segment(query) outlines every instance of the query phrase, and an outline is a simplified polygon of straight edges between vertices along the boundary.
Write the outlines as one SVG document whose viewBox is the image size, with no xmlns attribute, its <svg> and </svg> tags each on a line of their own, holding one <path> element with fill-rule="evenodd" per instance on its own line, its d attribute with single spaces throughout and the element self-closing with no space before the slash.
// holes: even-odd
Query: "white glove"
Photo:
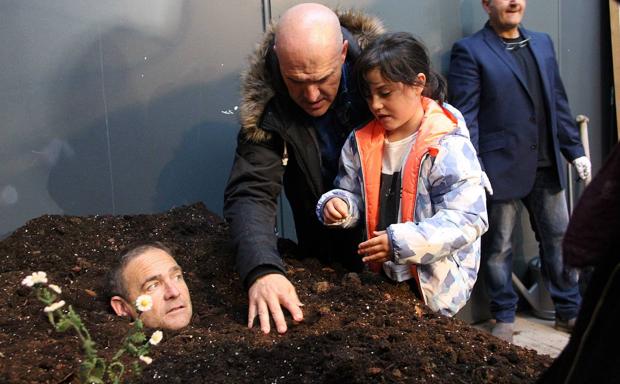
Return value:
<svg viewBox="0 0 620 384">
<path fill-rule="evenodd" d="M 589 179 L 591 172 L 591 163 L 589 159 L 585 156 L 583 156 L 573 160 L 573 165 L 575 168 L 580 178 L 580 179 L 585 180 Z"/>
<path fill-rule="evenodd" d="M 486 173 L 486 172 L 483 171 L 482 174 L 482 185 L 489 195 L 493 195 L 493 189 L 490 181 Z"/>
</svg>

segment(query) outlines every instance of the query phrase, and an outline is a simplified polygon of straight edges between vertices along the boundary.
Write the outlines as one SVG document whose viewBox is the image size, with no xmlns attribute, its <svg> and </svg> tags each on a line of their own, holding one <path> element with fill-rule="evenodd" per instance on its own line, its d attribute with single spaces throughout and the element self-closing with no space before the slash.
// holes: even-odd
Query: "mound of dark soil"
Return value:
<svg viewBox="0 0 620 384">
<path fill-rule="evenodd" d="M 0 382 L 23 383 L 50 383 L 77 382 L 76 372 L 80 364 L 81 347 L 73 331 L 58 333 L 53 330 L 31 290 L 20 285 L 22 278 L 35 271 L 47 271 L 50 281 L 63 287 L 62 298 L 72 305 L 83 319 L 104 356 L 111 356 L 130 327 L 129 320 L 112 315 L 102 295 L 103 281 L 108 267 L 123 248 L 136 241 L 157 240 L 171 245 L 179 263 L 187 273 L 186 277 L 192 296 L 194 315 L 190 326 L 180 332 L 165 332 L 164 340 L 150 351 L 154 362 L 144 370 L 139 382 L 186 383 L 325 383 L 384 383 L 398 382 L 443 383 L 531 383 L 551 363 L 551 358 L 504 342 L 456 320 L 434 314 L 414 299 L 405 285 L 393 285 L 370 273 L 349 274 L 337 266 L 326 267 L 315 260 L 297 260 L 287 257 L 288 276 L 296 287 L 304 306 L 305 322 L 290 325 L 286 335 L 263 334 L 256 328 L 248 330 L 246 326 L 247 296 L 233 268 L 226 225 L 200 203 L 156 215 L 75 217 L 65 216 L 45 216 L 32 220 L 0 243 Z M 286 255 L 294 255 L 294 244 L 283 240 Z"/>
</svg>

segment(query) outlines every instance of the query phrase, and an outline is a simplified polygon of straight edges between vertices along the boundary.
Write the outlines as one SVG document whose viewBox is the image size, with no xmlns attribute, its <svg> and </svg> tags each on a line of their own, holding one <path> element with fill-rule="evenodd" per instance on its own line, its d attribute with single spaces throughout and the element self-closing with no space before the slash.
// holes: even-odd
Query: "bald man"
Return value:
<svg viewBox="0 0 620 384">
<path fill-rule="evenodd" d="M 338 15 L 323 5 L 305 2 L 288 9 L 276 24 L 266 32 L 242 79 L 241 125 L 234 162 L 225 193 L 224 215 L 230 226 L 232 240 L 236 250 L 236 267 L 249 293 L 248 327 L 252 327 L 257 316 L 262 332 L 269 333 L 273 323 L 280 334 L 286 332 L 287 324 L 282 307 L 287 310 L 295 321 L 303 321 L 302 305 L 291 282 L 287 279 L 283 262 L 277 248 L 276 222 L 278 199 L 283 187 L 293 212 L 300 256 L 317 258 L 326 262 L 337 260 L 351 266 L 360 261 L 355 252 L 361 237 L 361 230 L 330 230 L 320 224 L 314 212 L 316 202 L 323 193 L 333 188 L 341 148 L 350 131 L 367 123 L 371 116 L 363 99 L 358 93 L 358 88 L 352 72 L 352 64 L 363 46 L 383 31 L 379 20 L 357 13 L 345 13 Z"/>
</svg>

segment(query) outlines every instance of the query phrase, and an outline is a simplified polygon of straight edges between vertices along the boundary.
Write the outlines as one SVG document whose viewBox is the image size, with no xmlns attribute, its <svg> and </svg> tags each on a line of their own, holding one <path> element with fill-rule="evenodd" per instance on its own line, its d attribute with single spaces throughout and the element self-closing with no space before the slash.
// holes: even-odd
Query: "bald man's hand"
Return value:
<svg viewBox="0 0 620 384">
<path fill-rule="evenodd" d="M 272 316 L 278 333 L 286 333 L 287 327 L 283 312 L 281 307 L 285 307 L 291 314 L 294 320 L 299 322 L 303 320 L 303 313 L 300 307 L 303 305 L 298 298 L 295 289 L 288 279 L 282 275 L 278 274 L 268 274 L 257 279 L 252 285 L 249 290 L 248 328 L 252 328 L 256 316 L 258 315 L 262 332 L 266 334 L 270 332 L 270 315 Z"/>
</svg>

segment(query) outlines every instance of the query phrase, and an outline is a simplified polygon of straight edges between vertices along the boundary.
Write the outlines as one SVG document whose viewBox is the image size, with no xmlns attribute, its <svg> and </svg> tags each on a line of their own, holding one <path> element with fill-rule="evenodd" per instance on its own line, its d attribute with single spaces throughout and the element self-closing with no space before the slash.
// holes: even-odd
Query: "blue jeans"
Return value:
<svg viewBox="0 0 620 384">
<path fill-rule="evenodd" d="M 520 199 L 529 213 L 531 225 L 539 245 L 543 279 L 554 303 L 556 316 L 565 320 L 576 317 L 580 307 L 581 299 L 578 286 L 578 272 L 574 269 L 564 267 L 561 250 L 563 236 L 568 224 L 569 216 L 564 192 L 561 188 L 555 171 L 552 167 L 538 168 L 534 186 L 528 195 Z M 489 231 L 483 236 L 482 247 L 482 257 L 486 267 L 487 292 L 490 299 L 490 310 L 495 319 L 502 322 L 514 322 L 518 299 L 512 284 L 512 235 L 517 219 L 519 198 L 514 200 L 488 201 Z"/>
</svg>

